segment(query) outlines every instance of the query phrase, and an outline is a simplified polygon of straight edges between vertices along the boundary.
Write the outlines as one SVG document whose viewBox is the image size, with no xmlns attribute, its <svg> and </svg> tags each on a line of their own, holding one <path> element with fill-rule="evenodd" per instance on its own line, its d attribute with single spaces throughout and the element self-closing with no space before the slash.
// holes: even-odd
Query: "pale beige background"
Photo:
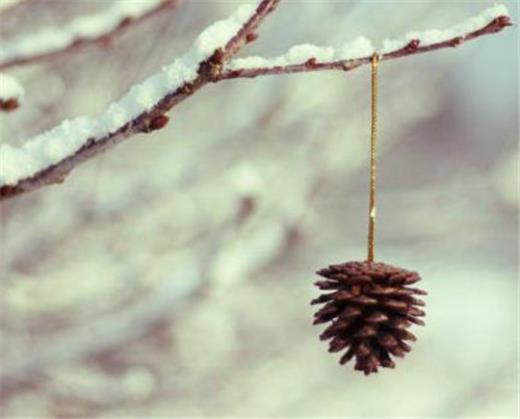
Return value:
<svg viewBox="0 0 520 419">
<path fill-rule="evenodd" d="M 420 338 L 409 357 L 398 362 L 398 368 L 367 378 L 339 365 L 318 339 L 319 329 L 311 327 L 314 271 L 327 263 L 365 258 L 369 97 L 368 67 L 349 73 L 322 73 L 225 82 L 206 88 L 174 110 L 169 127 L 158 134 L 136 138 L 77 169 L 63 185 L 47 188 L 1 205 L 1 340 L 2 414 L 6 417 L 299 416 L 384 417 L 517 417 L 518 286 L 518 26 L 460 47 L 386 63 L 381 66 L 379 216 L 377 258 L 421 272 L 429 292 L 427 326 L 417 331 Z M 187 0 L 182 7 L 137 26 L 105 50 L 94 47 L 70 56 L 13 71 L 27 86 L 27 103 L 18 113 L 0 116 L 1 141 L 16 144 L 68 117 L 96 113 L 130 87 L 184 51 L 205 25 L 232 12 L 236 2 Z M 263 26 L 257 43 L 242 53 L 279 54 L 296 42 L 338 43 L 362 34 L 378 41 L 413 29 L 443 28 L 478 13 L 493 2 L 411 1 L 285 1 Z M 41 1 L 1 22 L 2 43 L 15 32 L 63 22 L 74 15 L 103 7 L 104 1 Z M 508 1 L 515 23 L 519 19 L 514 1 Z M 244 217 L 244 209 L 253 202 L 253 211 Z"/>
</svg>

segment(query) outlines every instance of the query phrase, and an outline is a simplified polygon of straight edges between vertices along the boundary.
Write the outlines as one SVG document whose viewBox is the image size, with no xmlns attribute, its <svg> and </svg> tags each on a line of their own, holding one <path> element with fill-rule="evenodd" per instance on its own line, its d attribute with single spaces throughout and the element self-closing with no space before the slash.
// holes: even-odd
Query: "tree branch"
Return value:
<svg viewBox="0 0 520 419">
<path fill-rule="evenodd" d="M 130 2 L 126 0 L 117 0 L 105 10 L 96 14 L 77 18 L 59 29 L 48 27 L 33 33 L 21 36 L 5 42 L 0 51 L 0 69 L 4 69 L 18 65 L 33 63 L 56 57 L 92 44 L 106 44 L 115 36 L 121 33 L 132 25 L 147 19 L 166 9 L 176 7 L 181 0 L 149 0 L 142 2 Z"/>
<path fill-rule="evenodd" d="M 0 146 L 0 201 L 55 183 L 61 183 L 66 175 L 80 163 L 138 133 L 147 133 L 164 127 L 168 121 L 165 113 L 208 83 L 240 77 L 255 77 L 261 75 L 323 70 L 340 70 L 347 71 L 368 63 L 374 49 L 368 40 L 361 38 L 337 50 L 331 47 L 321 48 L 310 45 L 299 46 L 290 50 L 288 54 L 272 60 L 255 57 L 231 61 L 224 67 L 225 62 L 245 44 L 256 39 L 255 30 L 269 12 L 273 11 L 279 0 L 262 0 L 256 9 L 243 7 L 227 20 L 217 22 L 205 30 L 198 38 L 189 52 L 140 85 L 135 86 L 121 99 L 96 118 L 81 118 L 64 122 L 59 126 L 32 139 L 19 148 L 14 148 L 7 145 Z M 484 35 L 498 32 L 511 24 L 507 11 L 503 6 L 495 6 L 476 17 L 445 31 L 432 30 L 421 33 L 410 33 L 401 41 L 385 41 L 382 51 L 382 59 L 387 60 L 459 45 L 463 42 Z"/>
<path fill-rule="evenodd" d="M 257 56 L 237 59 L 230 61 L 220 76 L 219 80 L 239 78 L 254 78 L 258 76 L 274 75 L 329 70 L 349 71 L 371 62 L 371 57 L 375 50 L 369 40 L 361 37 L 350 44 L 343 46 L 342 51 L 334 50 L 329 47 L 318 47 L 309 44 L 305 44 L 293 47 L 284 55 L 269 59 Z M 430 31 L 422 33 L 410 33 L 405 42 L 395 41 L 384 41 L 389 46 L 402 44 L 395 49 L 380 54 L 380 61 L 394 59 L 437 50 L 439 49 L 456 47 L 467 41 L 486 35 L 499 32 L 506 27 L 511 25 L 510 17 L 505 14 L 494 17 L 491 21 L 485 22 L 483 26 L 471 32 L 459 34 L 451 30 L 445 31 L 445 39 L 431 43 L 420 38 L 422 34 L 426 39 Z M 339 56 L 342 58 L 319 60 L 319 56 Z M 498 12 L 508 12 L 497 7 Z M 358 57 L 349 58 L 357 53 Z"/>
<path fill-rule="evenodd" d="M 123 98 L 109 106 L 107 110 L 94 119 L 84 117 L 69 121 L 64 121 L 61 125 L 34 138 L 19 148 L 14 148 L 7 145 L 0 146 L 0 193 L 1 200 L 51 184 L 62 182 L 66 174 L 80 163 L 136 134 L 150 132 L 161 128 L 166 124 L 168 119 L 164 114 L 206 84 L 215 80 L 222 68 L 223 57 L 228 57 L 246 43 L 248 36 L 274 8 L 280 0 L 261 0 L 257 8 L 247 5 L 239 8 L 235 14 L 229 18 L 215 23 L 202 32 L 195 42 L 190 51 L 141 84 L 133 87 Z"/>
</svg>

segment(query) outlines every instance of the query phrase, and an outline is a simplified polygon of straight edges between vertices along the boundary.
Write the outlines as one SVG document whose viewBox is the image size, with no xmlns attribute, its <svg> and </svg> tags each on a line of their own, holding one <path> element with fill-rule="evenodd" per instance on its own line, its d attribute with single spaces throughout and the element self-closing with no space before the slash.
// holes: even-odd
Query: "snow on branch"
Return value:
<svg viewBox="0 0 520 419">
<path fill-rule="evenodd" d="M 267 58 L 256 56 L 231 60 L 225 67 L 219 79 L 231 79 L 241 77 L 251 78 L 264 75 L 271 75 L 326 70 L 340 70 L 347 71 L 369 63 L 373 54 L 376 50 L 371 41 L 363 37 L 358 37 L 353 41 L 337 48 L 329 47 L 321 47 L 310 44 L 305 44 L 294 46 L 286 53 L 280 56 L 272 58 Z M 401 39 L 395 40 L 388 39 L 384 40 L 382 48 L 378 51 L 381 60 L 387 60 L 449 47 L 456 47 L 464 42 L 484 35 L 498 32 L 511 24 L 507 8 L 502 5 L 496 5 L 478 15 L 448 29 L 442 30 L 433 29 L 421 32 L 415 31 L 410 32 Z"/>
<path fill-rule="evenodd" d="M 178 4 L 179 0 L 153 0 L 139 1 L 115 0 L 107 9 L 92 15 L 78 17 L 62 27 L 47 27 L 29 34 L 25 34 L 3 43 L 0 53 L 0 70 L 17 65 L 35 62 L 79 48 L 91 43 L 106 41 L 116 34 L 126 29 L 130 24 L 138 22 L 158 13 L 168 7 L 172 7 Z"/>
<path fill-rule="evenodd" d="M 140 84 L 133 86 L 120 100 L 113 103 L 104 111 L 96 117 L 80 117 L 73 120 L 66 120 L 56 127 L 33 138 L 17 149 L 5 144 L 0 146 L 0 200 L 50 184 L 61 182 L 66 174 L 83 161 L 113 146 L 134 134 L 153 131 L 164 127 L 169 119 L 163 114 L 206 84 L 215 80 L 222 68 L 224 58 L 232 56 L 246 42 L 265 16 L 273 10 L 279 0 L 261 0 L 256 8 L 253 4 L 242 5 L 230 18 L 212 24 L 201 33 L 189 51 L 169 65 Z"/>
<path fill-rule="evenodd" d="M 65 176 L 80 163 L 138 133 L 145 133 L 160 129 L 167 124 L 168 118 L 165 113 L 208 83 L 240 77 L 255 77 L 261 75 L 337 69 L 347 71 L 369 62 L 374 50 L 371 42 L 361 37 L 337 49 L 307 45 L 293 47 L 286 55 L 270 60 L 258 57 L 228 61 L 243 45 L 256 39 L 255 30 L 268 13 L 274 9 L 280 0 L 261 0 L 256 8 L 252 5 L 244 5 L 230 18 L 215 23 L 202 32 L 188 52 L 142 83 L 131 88 L 128 93 L 95 118 L 83 117 L 63 122 L 58 126 L 31 139 L 18 148 L 0 144 L 0 201 L 48 185 L 62 182 Z M 498 32 L 511 24 L 505 6 L 495 6 L 476 17 L 447 30 L 441 31 L 412 32 L 399 41 L 386 41 L 381 59 L 387 60 L 458 45 L 465 41 L 484 35 Z"/>
<path fill-rule="evenodd" d="M 0 73 L 0 111 L 7 112 L 12 111 L 18 108 L 24 95 L 24 89 L 22 85 L 13 77 L 3 73 Z"/>
</svg>

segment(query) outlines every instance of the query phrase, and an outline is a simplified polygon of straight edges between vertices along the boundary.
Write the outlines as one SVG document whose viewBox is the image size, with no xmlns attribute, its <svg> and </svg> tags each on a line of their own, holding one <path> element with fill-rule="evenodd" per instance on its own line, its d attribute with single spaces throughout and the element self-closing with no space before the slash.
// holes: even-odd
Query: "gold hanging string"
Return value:
<svg viewBox="0 0 520 419">
<path fill-rule="evenodd" d="M 373 53 L 371 61 L 371 124 L 370 147 L 370 180 L 369 203 L 368 247 L 368 253 L 367 260 L 371 263 L 374 259 L 375 237 L 376 211 L 376 192 L 377 186 L 376 182 L 377 168 L 377 101 L 378 97 L 377 93 L 378 84 L 377 84 L 379 57 L 378 53 Z"/>
</svg>

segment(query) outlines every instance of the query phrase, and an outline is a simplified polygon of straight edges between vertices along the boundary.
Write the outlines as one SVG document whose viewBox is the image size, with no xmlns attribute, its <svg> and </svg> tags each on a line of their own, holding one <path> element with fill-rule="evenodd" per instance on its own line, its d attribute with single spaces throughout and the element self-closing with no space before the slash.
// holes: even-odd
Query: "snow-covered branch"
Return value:
<svg viewBox="0 0 520 419">
<path fill-rule="evenodd" d="M 256 56 L 231 60 L 225 67 L 219 79 L 252 78 L 259 76 L 327 70 L 336 70 L 349 71 L 362 65 L 370 63 L 372 54 L 377 51 L 371 41 L 363 37 L 359 37 L 353 41 L 337 48 L 329 47 L 321 47 L 310 44 L 305 44 L 294 46 L 286 53 L 280 56 L 272 58 L 267 58 Z M 500 31 L 511 24 L 506 6 L 497 5 L 486 10 L 479 15 L 445 30 L 411 31 L 403 39 L 394 40 L 388 39 L 384 40 L 382 48 L 378 51 L 381 60 L 388 60 L 445 48 L 456 47 L 466 41 L 488 34 L 492 34 Z"/>
<path fill-rule="evenodd" d="M 253 77 L 266 74 L 277 74 L 330 69 L 349 70 L 369 62 L 370 56 L 375 50 L 368 40 L 360 38 L 340 48 L 322 48 L 309 45 L 293 47 L 286 55 L 270 60 L 258 57 L 228 61 L 242 46 L 256 39 L 255 30 L 267 14 L 275 8 L 279 0 L 261 0 L 256 8 L 250 5 L 243 6 L 230 18 L 214 23 L 201 34 L 187 53 L 142 83 L 131 88 L 126 95 L 95 118 L 83 117 L 64 122 L 55 128 L 39 135 L 17 148 L 6 145 L 0 146 L 0 200 L 56 183 L 60 183 L 69 172 L 80 163 L 136 134 L 150 132 L 164 127 L 168 123 L 167 111 L 209 83 L 239 77 Z M 383 60 L 396 58 L 458 45 L 465 41 L 487 34 L 498 32 L 511 23 L 504 6 L 495 6 L 476 17 L 444 31 L 411 32 L 399 41 L 385 41 L 381 52 Z"/>
<path fill-rule="evenodd" d="M 180 0 L 156 0 L 138 1 L 116 0 L 108 8 L 95 14 L 79 17 L 59 28 L 49 27 L 31 33 L 25 34 L 4 42 L 0 51 L 0 70 L 17 65 L 35 62 L 62 54 L 85 46 L 89 44 L 110 40 L 113 36 L 127 29 L 131 24 L 139 22 L 162 11 L 166 8 L 176 6 Z"/>
<path fill-rule="evenodd" d="M 0 73 L 0 111 L 7 112 L 12 111 L 18 108 L 24 95 L 24 89 L 22 85 L 13 77 L 3 73 Z"/>
<path fill-rule="evenodd" d="M 273 10 L 279 0 L 261 0 L 256 8 L 253 4 L 242 5 L 230 18 L 212 24 L 201 33 L 189 51 L 169 65 L 140 84 L 133 86 L 120 100 L 113 103 L 103 112 L 95 118 L 83 117 L 65 121 L 56 127 L 29 140 L 22 147 L 16 148 L 6 145 L 0 145 L 0 200 L 39 188 L 45 185 L 61 182 L 67 173 L 80 163 L 138 133 L 149 132 L 162 128 L 168 121 L 165 113 L 206 84 L 215 80 L 221 71 L 224 58 L 229 57 L 248 41 L 249 36 L 266 16 Z"/>
</svg>

